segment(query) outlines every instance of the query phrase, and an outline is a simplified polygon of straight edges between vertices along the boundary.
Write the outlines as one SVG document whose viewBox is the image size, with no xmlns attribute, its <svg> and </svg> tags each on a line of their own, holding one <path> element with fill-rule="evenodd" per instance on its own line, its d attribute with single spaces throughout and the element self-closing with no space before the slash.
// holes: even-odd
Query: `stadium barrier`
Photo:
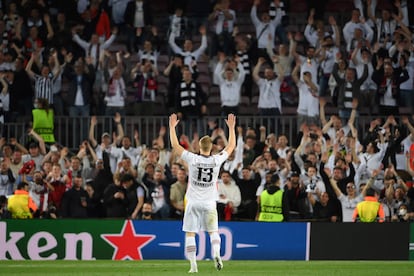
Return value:
<svg viewBox="0 0 414 276">
<path fill-rule="evenodd" d="M 57 142 L 62 145 L 74 150 L 78 149 L 81 142 L 88 139 L 89 135 L 89 131 L 90 117 L 81 117 L 55 116 L 54 135 Z M 245 129 L 249 127 L 258 130 L 261 125 L 265 126 L 268 133 L 273 132 L 277 134 L 285 134 L 290 144 L 295 144 L 298 136 L 299 129 L 297 125 L 297 117 L 293 115 L 284 115 L 275 117 L 255 116 L 238 116 L 238 124 Z M 168 126 L 168 116 L 127 116 L 122 119 L 122 123 L 125 134 L 132 139 L 134 135 L 134 131 L 138 129 L 141 143 L 151 145 L 153 139 L 157 138 L 161 126 Z M 26 145 L 29 139 L 27 133 L 30 126 L 30 118 L 19 118 L 18 122 L 9 123 L 5 123 L 2 130 L 3 136 L 8 140 L 13 137 L 17 139 L 21 144 Z M 208 120 L 216 121 L 219 127 L 227 130 L 225 124 L 224 117 L 214 116 L 207 116 L 200 119 L 192 120 L 192 124 L 181 124 L 176 131 L 186 134 L 192 139 L 192 134 L 197 131 L 204 135 L 208 133 Z M 102 116 L 97 117 L 98 123 L 95 132 L 95 136 L 99 142 L 101 134 L 105 132 L 113 133 L 117 129 L 112 117 Z M 369 116 L 360 116 L 357 123 L 360 137 L 364 137 L 369 127 L 369 123 L 373 118 Z"/>
<path fill-rule="evenodd" d="M 103 259 L 122 260 L 167 259 L 184 259 L 184 237 L 180 221 L 102 220 L 68 220 L 12 220 L 0 221 L 0 260 L 99 260 Z M 365 224 L 343 223 L 334 224 L 324 223 L 269 223 L 247 222 L 224 222 L 219 224 L 219 230 L 222 240 L 221 253 L 224 260 L 374 260 L 413 260 L 414 224 L 402 223 Z M 211 249 L 208 234 L 200 233 L 197 237 L 198 242 L 197 259 L 211 259 Z"/>
</svg>

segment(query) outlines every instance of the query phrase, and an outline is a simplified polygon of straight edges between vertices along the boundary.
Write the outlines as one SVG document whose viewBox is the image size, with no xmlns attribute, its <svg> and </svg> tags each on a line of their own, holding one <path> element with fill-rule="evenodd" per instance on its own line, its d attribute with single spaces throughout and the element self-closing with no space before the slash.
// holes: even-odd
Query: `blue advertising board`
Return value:
<svg viewBox="0 0 414 276">
<path fill-rule="evenodd" d="M 246 222 L 223 222 L 219 224 L 219 231 L 221 238 L 221 254 L 224 260 L 307 260 L 307 223 L 268 223 Z M 181 230 L 181 222 L 151 221 L 133 221 L 136 233 L 152 235 L 156 237 L 142 249 L 142 253 L 145 259 L 184 259 L 184 234 Z M 211 250 L 209 237 L 208 233 L 204 233 L 197 234 L 197 259 L 211 259 Z"/>
</svg>

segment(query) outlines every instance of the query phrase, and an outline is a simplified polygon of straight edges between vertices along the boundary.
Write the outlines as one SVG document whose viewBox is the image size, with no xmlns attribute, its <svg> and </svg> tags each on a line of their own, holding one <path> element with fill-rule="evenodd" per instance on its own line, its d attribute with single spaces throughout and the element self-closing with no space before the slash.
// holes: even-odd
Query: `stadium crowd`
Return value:
<svg viewBox="0 0 414 276">
<path fill-rule="evenodd" d="M 1 138 L 0 189 L 0 218 L 94 218 L 181 219 L 183 214 L 188 171 L 185 163 L 169 149 L 165 126 L 160 127 L 157 139 L 142 144 L 138 131 L 126 135 L 122 121 L 126 115 L 153 116 L 161 95 L 165 96 L 165 115 L 174 111 L 187 126 L 202 116 L 213 115 L 241 114 L 239 107 L 243 97 L 257 107 L 255 115 L 267 116 L 270 123 L 257 129 L 239 126 L 236 150 L 223 166 L 218 185 L 220 197 L 217 206 L 220 220 L 259 220 L 263 193 L 273 194 L 283 190 L 283 202 L 278 204 L 278 221 L 414 221 L 414 189 L 411 182 L 414 175 L 413 118 L 399 113 L 402 106 L 412 115 L 414 103 L 414 62 L 412 18 L 413 8 L 411 1 L 350 0 L 355 8 L 349 12 L 349 21 L 341 22 L 323 12 L 326 1 L 308 1 L 308 18 L 304 26 L 292 26 L 290 10 L 293 0 L 248 1 L 250 11 L 243 14 L 250 22 L 238 22 L 244 11 L 233 9 L 238 1 L 223 0 L 213 1 L 168 1 L 169 18 L 155 18 L 151 1 L 80 0 L 76 1 L 1 1 L 0 29 L 3 34 L 0 45 L 1 123 L 12 123 L 22 117 L 33 116 L 33 125 L 29 129 L 30 143 L 23 145 L 15 138 Z M 53 136 L 53 115 L 87 118 L 89 129 L 79 129 L 80 133 L 88 135 L 74 154 L 66 147 L 55 142 Z M 218 152 L 226 146 L 225 130 L 219 127 L 217 121 L 208 121 L 208 132 L 180 133 L 180 144 L 194 153 L 199 150 L 198 137 L 209 134 L 214 142 L 213 152 Z M 299 132 L 297 141 L 289 141 L 276 125 L 275 116 L 283 116 L 284 106 L 295 107 Z M 97 115 L 113 118 L 115 131 L 97 133 Z M 358 117 L 361 112 L 374 116 L 364 137 L 359 133 Z M 374 202 L 379 205 L 364 205 L 378 210 L 373 218 L 361 217 L 360 202 Z M 220 109 L 211 109 L 214 98 L 218 98 Z M 329 106 L 336 114 L 326 114 Z M 166 86 L 161 85 L 161 79 L 167 79 Z M 200 66 L 207 60 L 208 67 Z"/>
</svg>

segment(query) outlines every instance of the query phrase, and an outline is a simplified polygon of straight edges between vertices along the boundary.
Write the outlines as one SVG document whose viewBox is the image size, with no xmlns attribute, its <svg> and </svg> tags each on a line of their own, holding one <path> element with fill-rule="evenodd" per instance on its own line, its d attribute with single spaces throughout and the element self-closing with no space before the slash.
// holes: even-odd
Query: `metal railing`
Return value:
<svg viewBox="0 0 414 276">
<path fill-rule="evenodd" d="M 71 149 L 77 149 L 82 141 L 87 140 L 89 135 L 89 131 L 90 117 L 80 117 L 58 116 L 55 119 L 55 127 L 54 131 L 56 142 Z M 238 116 L 238 124 L 245 129 L 249 127 L 258 130 L 261 125 L 265 126 L 268 133 L 272 132 L 278 135 L 282 133 L 286 135 L 291 145 L 295 143 L 298 135 L 297 116 L 291 116 L 283 115 L 275 117 L 247 116 Z M 168 116 L 126 116 L 122 120 L 125 135 L 133 138 L 135 129 L 138 131 L 141 143 L 146 144 L 151 144 L 153 139 L 157 138 L 161 126 L 168 126 Z M 208 116 L 201 119 L 194 119 L 189 123 L 181 122 L 177 133 L 188 135 L 192 140 L 192 135 L 196 130 L 201 136 L 208 133 L 208 120 L 215 120 L 219 126 L 226 131 L 226 127 L 224 117 L 216 116 Z M 4 124 L 3 136 L 7 139 L 12 137 L 17 139 L 21 144 L 26 145 L 29 140 L 27 133 L 28 127 L 28 120 L 22 118 L 17 122 Z M 101 135 L 105 132 L 116 133 L 116 126 L 112 117 L 99 116 L 95 136 L 99 144 Z M 358 118 L 358 126 L 360 138 L 363 137 L 368 129 L 372 117 L 366 116 L 362 116 Z"/>
</svg>

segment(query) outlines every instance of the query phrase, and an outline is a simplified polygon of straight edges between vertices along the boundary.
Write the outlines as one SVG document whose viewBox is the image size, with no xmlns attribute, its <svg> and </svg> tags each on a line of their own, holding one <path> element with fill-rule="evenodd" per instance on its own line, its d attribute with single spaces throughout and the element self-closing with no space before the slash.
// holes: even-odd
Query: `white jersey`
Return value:
<svg viewBox="0 0 414 276">
<path fill-rule="evenodd" d="M 219 153 L 211 156 L 198 155 L 187 151 L 184 151 L 181 157 L 183 160 L 187 162 L 189 169 L 188 185 L 186 195 L 188 202 L 199 202 L 218 201 L 218 190 L 217 181 L 221 165 L 228 159 L 228 154 L 225 150 Z"/>
<path fill-rule="evenodd" d="M 341 194 L 338 198 L 338 199 L 341 203 L 342 211 L 343 222 L 352 222 L 353 220 L 352 218 L 354 210 L 359 202 L 363 201 L 364 197 L 363 199 L 362 193 L 356 197 L 351 199 L 347 196 L 341 193 Z"/>
</svg>

